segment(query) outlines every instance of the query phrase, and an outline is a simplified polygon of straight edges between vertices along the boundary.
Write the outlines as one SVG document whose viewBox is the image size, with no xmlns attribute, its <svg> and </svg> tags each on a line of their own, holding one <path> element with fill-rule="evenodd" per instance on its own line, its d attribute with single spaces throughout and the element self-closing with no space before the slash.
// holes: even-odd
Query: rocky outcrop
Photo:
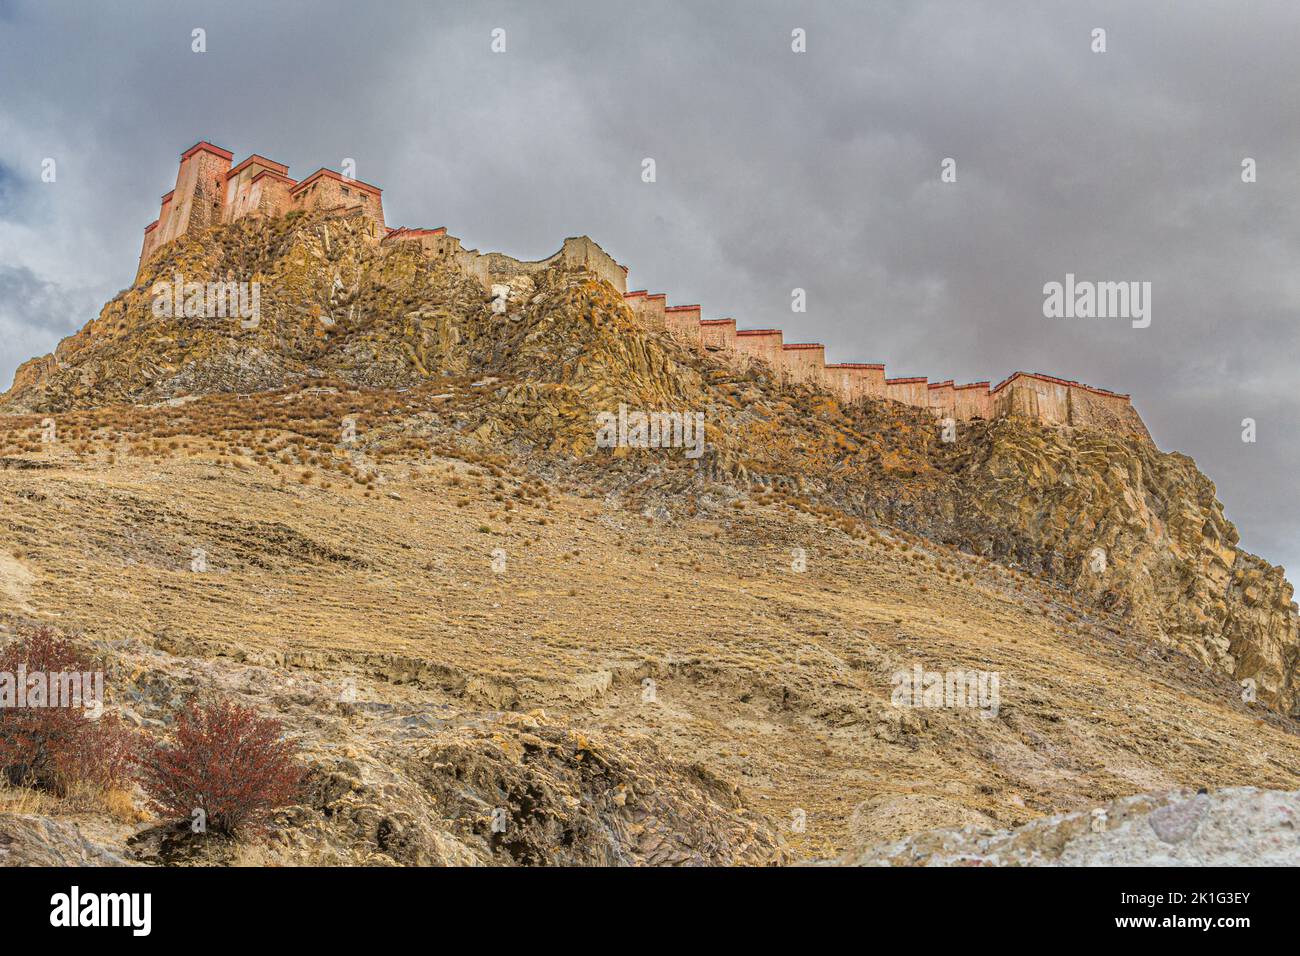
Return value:
<svg viewBox="0 0 1300 956">
<path fill-rule="evenodd" d="M 967 547 L 1015 562 L 1060 582 L 1103 609 L 1116 611 L 1155 637 L 1246 683 L 1243 690 L 1294 714 L 1300 701 L 1297 672 L 1300 632 L 1292 588 L 1280 568 L 1237 548 L 1238 534 L 1215 497 L 1214 487 L 1187 456 L 1160 452 L 1149 443 L 1092 430 L 1058 430 L 996 422 L 972 440 L 977 448 L 953 466 L 956 498 L 952 521 Z"/>
<path fill-rule="evenodd" d="M 367 387 L 403 387 L 465 362 L 456 329 L 468 319 L 488 314 L 488 298 L 479 284 L 443 261 L 426 259 L 414 243 L 381 247 L 365 217 L 291 214 L 270 221 L 250 220 L 175 241 L 151 259 L 133 285 L 109 302 L 94 321 L 60 343 L 54 354 L 23 364 L 4 403 L 9 408 L 45 412 L 124 402 L 154 402 L 186 394 L 219 391 L 257 392 L 328 374 Z M 249 313 L 256 288 L 256 316 L 175 315 L 173 290 L 179 278 L 182 304 L 191 297 L 184 284 L 218 282 L 236 277 L 248 284 Z"/>
<path fill-rule="evenodd" d="M 471 710 L 461 698 L 381 680 L 371 681 L 290 667 L 270 668 L 216 658 L 193 658 L 128 640 L 105 649 L 114 699 L 110 709 L 142 736 L 163 734 L 176 703 L 200 687 L 272 712 L 299 745 L 306 776 L 299 803 L 275 814 L 270 839 L 235 842 L 190 832 L 188 821 L 156 820 L 109 826 L 86 811 L 72 819 L 0 812 L 0 866 L 9 865 L 627 865 L 663 866 L 766 865 L 788 862 L 788 852 L 776 828 L 742 799 L 737 786 L 703 767 L 671 760 L 650 739 L 582 733 L 543 712 Z"/>
<path fill-rule="evenodd" d="M 1009 830 L 978 826 L 915 833 L 892 843 L 850 852 L 839 860 L 844 865 L 878 866 L 1300 866 L 1300 793 L 1240 787 L 1205 793 L 1182 790 L 1120 798 L 1091 810 L 1053 816 Z"/>
<path fill-rule="evenodd" d="M 132 865 L 120 853 L 84 835 L 74 823 L 36 814 L 0 813 L 0 866 L 74 867 L 79 866 L 119 866 Z"/>
</svg>

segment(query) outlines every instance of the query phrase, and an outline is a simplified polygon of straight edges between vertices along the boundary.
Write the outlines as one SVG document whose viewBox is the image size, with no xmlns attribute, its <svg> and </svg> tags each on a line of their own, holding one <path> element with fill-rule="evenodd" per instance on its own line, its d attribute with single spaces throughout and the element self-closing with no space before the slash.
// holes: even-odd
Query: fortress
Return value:
<svg viewBox="0 0 1300 956">
<path fill-rule="evenodd" d="M 627 271 L 588 237 L 566 239 L 560 251 L 541 261 L 523 262 L 502 254 L 467 250 L 444 229 L 388 227 L 384 220 L 381 189 L 322 167 L 299 182 L 288 176 L 288 167 L 254 153 L 235 166 L 231 152 L 203 140 L 182 153 L 174 189 L 163 196 L 159 218 L 145 227 L 141 265 L 167 242 L 249 216 L 270 218 L 294 211 L 324 210 L 334 214 L 365 217 L 380 245 L 416 242 L 429 257 L 452 259 L 488 289 L 518 275 L 561 265 L 583 267 L 618 290 L 645 328 L 666 331 L 690 347 L 733 364 L 764 362 L 779 381 L 824 389 L 846 403 L 879 398 L 930 410 L 938 417 L 963 421 L 1018 415 L 1052 425 L 1086 426 L 1150 438 L 1128 396 L 1049 375 L 1016 371 L 991 388 L 988 381 L 958 385 L 951 380 L 930 383 L 925 377 L 887 378 L 884 364 L 827 363 L 822 343 L 785 343 L 780 329 L 738 329 L 734 318 L 703 319 L 699 305 L 668 305 L 665 294 L 626 290 Z"/>
</svg>

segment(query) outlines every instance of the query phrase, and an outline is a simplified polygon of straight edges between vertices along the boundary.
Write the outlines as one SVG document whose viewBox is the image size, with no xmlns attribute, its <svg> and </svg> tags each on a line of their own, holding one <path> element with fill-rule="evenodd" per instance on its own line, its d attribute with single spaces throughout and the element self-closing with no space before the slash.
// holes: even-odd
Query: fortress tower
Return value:
<svg viewBox="0 0 1300 956">
<path fill-rule="evenodd" d="M 141 256 L 142 260 L 160 246 L 186 234 L 204 229 L 221 221 L 225 182 L 233 157 L 233 153 L 202 140 L 182 154 L 174 189 L 162 197 L 159 218 L 145 228 L 145 238 Z"/>
</svg>

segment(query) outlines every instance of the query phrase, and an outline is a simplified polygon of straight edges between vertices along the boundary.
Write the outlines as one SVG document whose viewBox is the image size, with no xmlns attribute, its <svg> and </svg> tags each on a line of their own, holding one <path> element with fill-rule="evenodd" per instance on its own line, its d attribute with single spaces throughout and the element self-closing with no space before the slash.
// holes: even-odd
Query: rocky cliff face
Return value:
<svg viewBox="0 0 1300 956">
<path fill-rule="evenodd" d="M 1237 548 L 1238 534 L 1215 497 L 1214 486 L 1185 455 L 1159 452 L 1152 444 L 1084 430 L 1071 432 L 999 422 L 986 428 L 978 452 L 957 469 L 959 527 L 975 524 L 988 529 L 981 544 L 1067 586 L 1101 608 L 1117 611 L 1141 628 L 1215 668 L 1254 683 L 1253 691 L 1293 714 L 1297 707 L 1297 654 L 1300 644 L 1293 590 L 1282 569 Z M 980 531 L 968 531 L 970 543 L 980 544 Z"/>
<path fill-rule="evenodd" d="M 264 392 L 306 382 L 385 390 L 435 388 L 450 376 L 481 377 L 477 400 L 458 411 L 457 434 L 493 451 L 574 471 L 595 488 L 635 492 L 649 500 L 690 500 L 715 481 L 841 517 L 848 527 L 880 526 L 914 533 L 1046 579 L 1091 608 L 1240 680 L 1252 680 L 1260 699 L 1286 713 L 1300 713 L 1300 631 L 1291 586 L 1277 567 L 1242 551 L 1210 483 L 1186 456 L 1161 452 L 1145 440 L 1084 428 L 1048 428 L 1018 418 L 963 424 L 949 443 L 926 412 L 883 401 L 845 407 L 823 392 L 778 386 L 761 362 L 741 367 L 686 348 L 666 334 L 641 329 L 615 289 L 579 269 L 555 268 L 510 278 L 504 313 L 494 311 L 492 295 L 448 260 L 426 257 L 414 243 L 379 243 L 364 219 L 295 214 L 268 222 L 248 220 L 174 243 L 146 264 L 134 285 L 105 306 L 99 317 L 48 355 L 22 365 L 0 410 L 43 414 L 121 403 L 153 403 L 210 392 Z M 708 450 L 702 458 L 594 448 L 594 417 L 619 406 L 705 413 Z M 232 278 L 260 286 L 258 321 L 155 314 L 155 283 L 171 284 L 176 276 L 199 283 Z"/>
<path fill-rule="evenodd" d="M 468 363 L 472 355 L 451 329 L 451 321 L 487 312 L 478 284 L 457 272 L 426 263 L 412 244 L 398 244 L 381 252 L 367 219 L 292 215 L 269 221 L 246 221 L 175 242 L 148 262 L 134 284 L 107 304 L 97 318 L 47 356 L 20 366 L 7 404 L 43 412 L 123 402 L 153 402 L 182 395 L 221 391 L 257 392 L 312 377 L 334 374 L 358 386 L 405 387 L 427 378 L 432 368 L 444 370 Z M 167 294 L 178 277 L 182 283 L 248 282 L 250 310 L 254 286 L 257 290 L 257 318 L 176 315 Z M 168 300 L 165 310 L 154 308 L 160 297 Z"/>
</svg>

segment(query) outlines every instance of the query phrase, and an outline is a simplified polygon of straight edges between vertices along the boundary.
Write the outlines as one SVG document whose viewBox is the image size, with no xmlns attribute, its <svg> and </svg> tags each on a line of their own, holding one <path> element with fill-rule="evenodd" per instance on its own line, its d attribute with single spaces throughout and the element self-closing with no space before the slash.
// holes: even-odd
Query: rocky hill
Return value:
<svg viewBox="0 0 1300 956">
<path fill-rule="evenodd" d="M 582 272 L 557 269 L 512 279 L 508 315 L 493 315 L 490 293 L 447 260 L 428 259 L 413 243 L 377 243 L 363 219 L 318 214 L 245 221 L 170 245 L 144 265 L 135 283 L 52 355 L 25 363 L 0 408 L 46 414 L 122 403 L 147 404 L 210 393 L 260 393 L 320 381 L 357 389 L 435 389 L 449 375 L 493 378 L 456 430 L 509 453 L 543 451 L 584 469 L 603 488 L 635 481 L 648 494 L 679 495 L 712 480 L 794 496 L 853 518 L 891 526 L 1044 576 L 1238 679 L 1255 679 L 1261 696 L 1290 714 L 1297 708 L 1298 620 L 1283 570 L 1242 551 L 1210 483 L 1185 456 L 1163 453 L 1144 441 L 1081 429 L 1041 427 L 1015 419 L 963 426 L 956 442 L 944 443 L 927 413 L 885 401 L 847 408 L 815 390 L 778 388 L 759 368 L 740 374 L 657 333 L 641 329 L 614 290 Z M 699 462 L 594 448 L 594 416 L 622 404 L 633 408 L 703 410 L 707 420 L 708 452 Z M 154 316 L 155 286 L 179 276 L 201 283 L 239 275 L 262 285 L 261 319 L 253 329 L 235 319 Z"/>
<path fill-rule="evenodd" d="M 638 324 L 617 290 L 583 270 L 559 266 L 509 277 L 505 313 L 480 281 L 413 243 L 381 243 L 361 219 L 314 213 L 240 222 L 168 244 L 83 330 L 22 367 L 0 405 L 0 492 L 12 521 L 0 541 L 8 622 L 51 621 L 132 662 L 120 705 L 148 730 L 153 683 L 205 680 L 199 661 L 223 661 L 235 690 L 277 683 L 277 708 L 293 715 L 354 796 L 375 786 L 376 733 L 400 737 L 441 706 L 438 768 L 493 746 L 520 757 L 518 794 L 542 788 L 555 811 L 536 810 L 536 844 L 510 851 L 487 842 L 448 849 L 504 783 L 452 792 L 411 753 L 379 760 L 402 779 L 381 789 L 411 814 L 417 792 L 453 821 L 420 834 L 412 859 L 755 862 L 840 853 L 856 806 L 880 839 L 976 819 L 1013 825 L 1102 798 L 1179 785 L 1296 787 L 1299 623 L 1283 571 L 1237 548 L 1237 534 L 1194 462 L 1137 437 L 1009 419 L 965 424 L 946 442 L 928 411 L 875 400 L 847 406 L 819 390 L 778 384 L 761 363 L 738 368 Z M 917 664 L 999 670 L 1006 704 L 997 719 L 890 707 L 890 674 Z M 619 408 L 704 412 L 707 446 L 698 459 L 679 449 L 595 448 L 595 416 Z M 257 322 L 157 314 L 155 284 L 186 281 L 255 280 L 261 289 Z M 296 673 L 314 686 L 358 678 L 375 709 L 334 713 L 326 692 L 289 689 Z M 375 834 L 302 836 L 317 807 L 297 822 L 303 855 L 346 844 L 402 862 L 404 853 L 377 848 Z M 569 849 L 548 823 L 591 803 L 590 842 Z M 592 781 L 579 737 L 601 735 L 607 767 Z M 816 821 L 811 830 L 780 834 L 794 809 Z M 667 696 L 652 708 L 638 695 L 646 680 Z M 189 571 L 193 548 L 203 548 L 212 573 Z M 616 795 L 643 792 L 634 814 Z"/>
</svg>

